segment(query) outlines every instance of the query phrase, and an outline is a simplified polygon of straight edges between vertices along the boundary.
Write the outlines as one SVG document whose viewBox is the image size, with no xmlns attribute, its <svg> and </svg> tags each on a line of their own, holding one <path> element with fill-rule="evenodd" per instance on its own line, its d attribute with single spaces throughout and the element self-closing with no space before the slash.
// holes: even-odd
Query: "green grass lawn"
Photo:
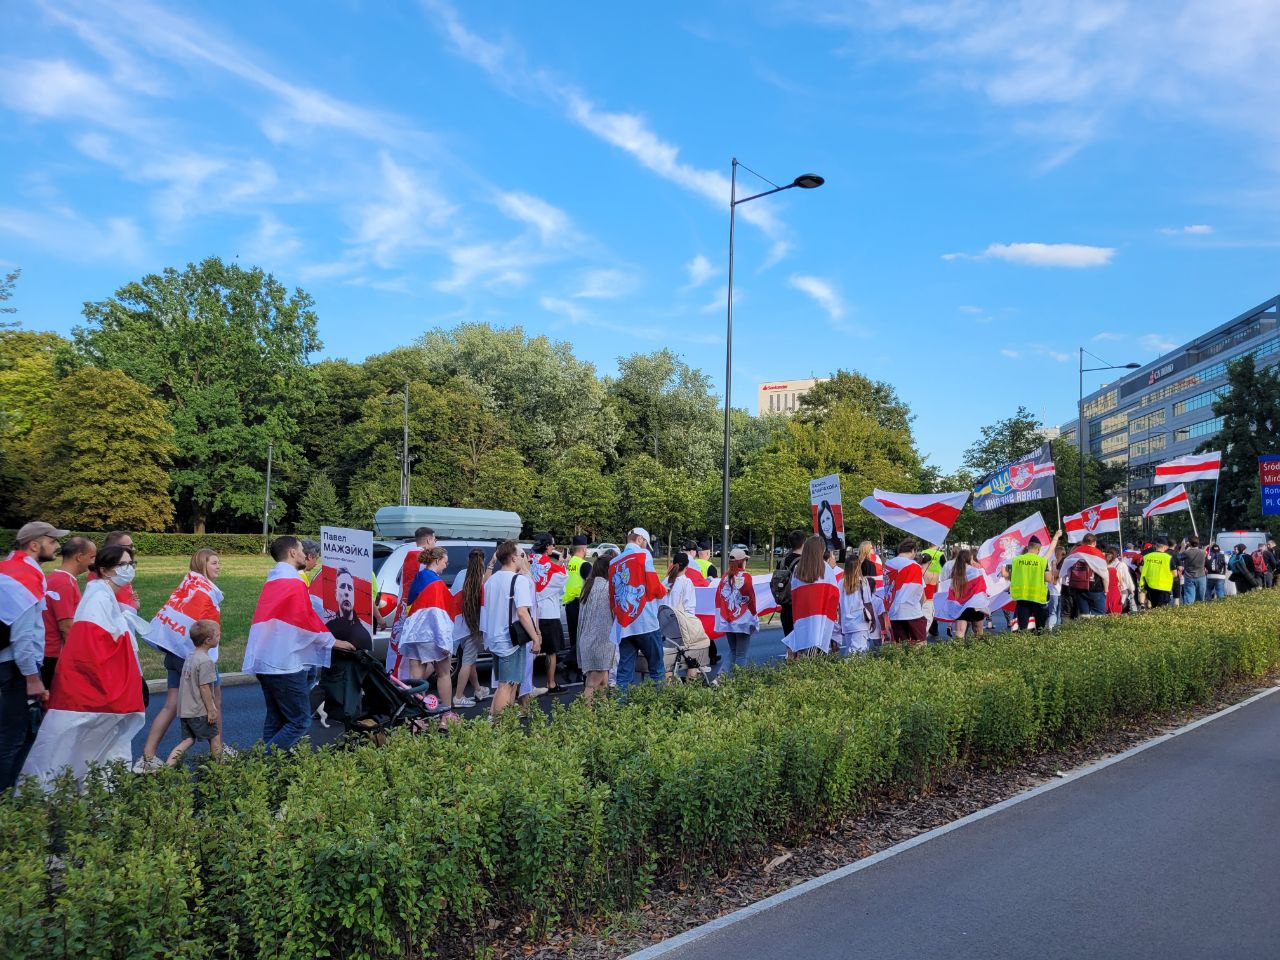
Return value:
<svg viewBox="0 0 1280 960">
<path fill-rule="evenodd" d="M 221 609 L 222 633 L 219 661 L 223 672 L 239 671 L 253 610 L 272 562 L 267 556 L 221 556 L 221 572 L 216 584 L 225 594 Z M 141 604 L 140 614 L 149 620 L 165 602 L 188 571 L 189 559 L 184 557 L 148 557 L 144 555 L 138 558 L 138 570 L 135 585 Z M 147 679 L 164 677 L 163 654 L 144 642 L 140 647 L 143 668 Z"/>
</svg>

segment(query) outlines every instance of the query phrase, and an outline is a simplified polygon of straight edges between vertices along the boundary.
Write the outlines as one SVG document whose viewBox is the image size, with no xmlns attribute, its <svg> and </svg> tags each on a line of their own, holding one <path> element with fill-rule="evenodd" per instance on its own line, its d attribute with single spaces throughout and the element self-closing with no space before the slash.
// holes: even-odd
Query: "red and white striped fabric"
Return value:
<svg viewBox="0 0 1280 960">
<path fill-rule="evenodd" d="M 454 651 L 454 618 L 457 612 L 452 594 L 443 580 L 436 576 L 415 594 L 409 592 L 412 599 L 403 628 L 399 633 L 395 663 L 388 662 L 388 671 L 403 679 L 408 673 L 407 660 L 412 659 L 421 662 L 435 662 L 450 656 Z M 393 652 L 389 645 L 387 657 L 391 660 Z"/>
<path fill-rule="evenodd" d="M 862 507 L 884 522 L 920 538 L 929 544 L 942 544 L 970 495 L 970 491 L 938 494 L 913 494 L 886 492 L 877 489 L 860 503 Z"/>
<path fill-rule="evenodd" d="M 1143 512 L 1144 518 L 1177 512 L 1183 510 L 1190 510 L 1189 499 L 1187 492 L 1183 484 L 1178 484 L 1159 497 L 1152 499 Z"/>
<path fill-rule="evenodd" d="M 1092 545 L 1080 544 L 1071 551 L 1064 559 L 1059 568 L 1059 581 L 1062 585 L 1067 583 L 1071 568 L 1078 562 L 1082 561 L 1088 565 L 1092 573 L 1100 578 L 1105 585 L 1109 580 L 1109 570 L 1105 556 L 1102 551 Z"/>
<path fill-rule="evenodd" d="M 980 568 L 970 566 L 966 572 L 966 582 L 963 591 L 956 597 L 952 579 L 948 575 L 940 584 L 939 592 L 934 596 L 934 615 L 937 620 L 954 622 L 966 608 L 985 613 L 989 611 L 989 602 L 985 572 Z"/>
<path fill-rule="evenodd" d="M 69 767 L 78 780 L 83 778 L 90 764 L 120 761 L 128 763 L 131 758 L 131 740 L 144 724 L 141 670 L 126 617 L 110 583 L 98 579 L 87 584 L 59 658 L 48 707 L 22 773 L 47 781 Z"/>
<path fill-rule="evenodd" d="M 37 603 L 43 607 L 47 588 L 44 573 L 38 564 L 15 552 L 10 558 L 0 563 L 0 622 L 10 626 L 24 613 Z"/>
<path fill-rule="evenodd" d="M 813 583 L 805 583 L 792 576 L 791 591 L 793 618 L 793 631 L 782 638 L 783 644 L 794 653 L 816 648 L 824 653 L 830 651 L 832 638 L 839 616 L 839 590 L 832 569 L 824 567 L 822 579 Z"/>
<path fill-rule="evenodd" d="M 697 594 L 698 590 L 709 587 L 711 582 L 692 559 L 689 565 L 685 570 L 684 575 L 694 587 L 694 593 L 695 615 L 701 624 L 709 639 L 716 640 L 724 634 L 717 631 L 716 622 L 716 615 L 714 610 L 704 612 L 698 607 Z"/>
<path fill-rule="evenodd" d="M 1079 513 L 1070 515 L 1064 518 L 1063 528 L 1067 534 L 1069 542 L 1073 543 L 1081 541 L 1085 535 L 1113 532 L 1120 532 L 1119 502 L 1117 497 L 1100 504 L 1088 507 Z"/>
<path fill-rule="evenodd" d="M 285 563 L 277 563 L 270 572 L 254 612 L 245 651 L 242 669 L 248 673 L 281 674 L 297 673 L 311 666 L 329 667 L 334 639 L 312 605 L 307 585 L 296 569 Z"/>
<path fill-rule="evenodd" d="M 1004 567 L 1012 563 L 1013 559 L 1025 552 L 1030 538 L 1034 536 L 1038 538 L 1043 549 L 1050 543 L 1050 536 L 1041 514 L 1038 511 L 986 541 L 979 547 L 975 559 L 989 577 L 1002 576 Z"/>
<path fill-rule="evenodd" d="M 1219 476 L 1222 460 L 1221 451 L 1201 454 L 1190 454 L 1158 465 L 1155 470 L 1155 482 L 1168 484 L 1197 480 L 1216 480 Z"/>
<path fill-rule="evenodd" d="M 186 659 L 194 649 L 190 636 L 191 627 L 199 620 L 211 620 L 220 623 L 220 605 L 224 594 L 206 577 L 192 570 L 184 579 L 152 620 L 145 638 L 149 644 L 169 652 L 182 659 Z M 219 647 L 215 647 L 208 651 L 211 659 L 216 662 Z"/>
<path fill-rule="evenodd" d="M 713 589 L 708 580 L 708 587 L 713 595 L 715 611 L 711 618 L 713 626 L 719 636 L 725 633 L 754 633 L 759 629 L 758 601 L 753 578 L 746 570 L 717 579 Z M 769 594 L 770 602 L 773 595 Z"/>
<path fill-rule="evenodd" d="M 706 587 L 695 587 L 695 604 L 697 617 L 705 624 L 709 617 L 717 630 L 716 637 L 726 632 L 740 632 L 720 629 L 716 616 L 719 609 L 717 601 L 723 578 L 709 580 Z M 772 594 L 767 577 L 756 580 L 746 574 L 750 588 L 750 596 L 754 614 L 757 619 L 779 612 L 780 608 Z M 740 591 L 746 592 L 747 588 L 743 586 Z"/>
<path fill-rule="evenodd" d="M 922 605 L 924 597 L 924 571 L 922 566 L 914 560 L 905 556 L 896 556 L 884 564 L 884 584 L 883 598 L 889 620 L 913 620 L 924 616 Z"/>
<path fill-rule="evenodd" d="M 559 620 L 562 607 L 562 599 L 567 578 L 567 568 L 544 554 L 534 554 L 530 566 L 530 575 L 534 583 L 537 608 L 538 619 Z"/>
</svg>

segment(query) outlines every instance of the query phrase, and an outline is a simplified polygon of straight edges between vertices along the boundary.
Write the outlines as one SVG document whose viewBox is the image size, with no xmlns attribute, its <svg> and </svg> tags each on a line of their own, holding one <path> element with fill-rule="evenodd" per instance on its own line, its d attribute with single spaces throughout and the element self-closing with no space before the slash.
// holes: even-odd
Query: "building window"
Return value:
<svg viewBox="0 0 1280 960">
<path fill-rule="evenodd" d="M 1167 443 L 1167 433 L 1157 433 L 1145 439 L 1134 442 L 1129 449 L 1129 457 L 1134 458 L 1141 457 L 1164 450 Z"/>
<path fill-rule="evenodd" d="M 1127 452 L 1121 452 L 1120 454 L 1104 458 L 1103 462 L 1109 466 L 1125 466 L 1128 462 L 1128 457 Z"/>
<path fill-rule="evenodd" d="M 1114 410 L 1118 402 L 1118 390 L 1112 389 L 1101 395 L 1094 398 L 1083 405 L 1083 414 L 1087 419 Z"/>
<path fill-rule="evenodd" d="M 1226 395 L 1228 389 L 1225 385 L 1196 395 L 1185 400 L 1175 403 L 1173 407 L 1173 416 L 1179 416 L 1187 412 L 1211 406 L 1213 402 Z"/>
<path fill-rule="evenodd" d="M 1106 434 L 1125 428 L 1130 414 L 1133 408 L 1129 408 L 1131 409 L 1105 417 L 1101 421 L 1101 433 Z"/>
<path fill-rule="evenodd" d="M 1128 436 L 1127 431 L 1104 438 L 1101 443 L 1100 448 L 1100 453 L 1104 456 L 1128 448 Z"/>
<path fill-rule="evenodd" d="M 1130 422 L 1128 427 L 1130 434 L 1139 433 L 1164 424 L 1166 420 L 1167 412 L 1162 408 L 1151 412 L 1141 417 L 1136 418 Z"/>
<path fill-rule="evenodd" d="M 1177 430 L 1175 434 L 1175 442 L 1179 442 L 1211 435 L 1220 431 L 1224 421 L 1223 416 L 1209 420 L 1200 422 Z"/>
</svg>

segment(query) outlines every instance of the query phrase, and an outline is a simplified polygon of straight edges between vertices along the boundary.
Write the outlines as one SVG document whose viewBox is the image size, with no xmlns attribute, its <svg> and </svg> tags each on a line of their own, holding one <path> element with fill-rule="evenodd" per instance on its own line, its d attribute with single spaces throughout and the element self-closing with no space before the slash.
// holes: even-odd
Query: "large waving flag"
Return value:
<svg viewBox="0 0 1280 960">
<path fill-rule="evenodd" d="M 1155 482 L 1169 484 L 1197 480 L 1214 480 L 1218 479 L 1222 461 L 1221 451 L 1201 454 L 1190 454 L 1158 465 L 1155 470 Z"/>
<path fill-rule="evenodd" d="M 0 622 L 10 626 L 24 613 L 33 606 L 44 602 L 46 593 L 46 581 L 41 568 L 33 562 L 28 562 L 25 556 L 14 554 L 11 558 L 0 563 Z"/>
<path fill-rule="evenodd" d="M 211 620 L 220 623 L 220 604 L 223 598 L 222 592 L 204 576 L 192 570 L 183 580 L 153 619 L 146 635 L 147 642 L 182 659 L 186 659 L 195 649 L 189 635 L 191 628 L 198 620 Z M 208 654 L 216 662 L 219 647 L 214 647 Z"/>
<path fill-rule="evenodd" d="M 1053 462 L 1051 445 L 1046 443 L 1020 458 L 1000 468 L 986 477 L 973 490 L 973 508 L 979 512 L 987 511 L 1011 504 L 1034 501 L 1055 496 L 1055 466 Z"/>
<path fill-rule="evenodd" d="M 1177 512 L 1181 510 L 1190 510 L 1188 494 L 1183 484 L 1178 484 L 1159 497 L 1152 499 L 1143 512 L 1144 518 Z"/>
<path fill-rule="evenodd" d="M 1029 540 L 1033 536 L 1038 538 L 1043 548 L 1049 544 L 1050 536 L 1041 514 L 1037 512 L 983 543 L 977 551 L 976 559 L 978 563 L 988 575 L 993 577 L 1002 576 L 1003 568 L 1012 562 L 1014 558 L 1026 551 Z"/>
<path fill-rule="evenodd" d="M 966 583 L 958 596 L 955 591 L 955 586 L 950 576 L 941 582 L 939 591 L 934 598 L 934 615 L 937 620 L 952 622 L 957 620 L 962 612 L 967 608 L 982 612 L 989 612 L 989 602 L 985 572 L 979 568 L 969 567 L 966 572 Z"/>
<path fill-rule="evenodd" d="M 76 778 L 83 778 L 90 764 L 131 760 L 131 740 L 144 724 L 141 670 L 124 614 L 110 583 L 97 579 L 87 584 L 59 658 L 48 708 L 22 772 L 47 781 L 69 766 Z"/>
<path fill-rule="evenodd" d="M 1082 512 L 1065 517 L 1063 527 L 1068 536 L 1068 540 L 1073 543 L 1081 541 L 1085 535 L 1113 532 L 1120 533 L 1119 501 L 1116 497 L 1101 504 L 1088 507 Z"/>
<path fill-rule="evenodd" d="M 877 489 L 860 503 L 862 507 L 884 522 L 920 538 L 929 544 L 942 544 L 969 497 L 969 491 L 937 494 L 913 494 L 886 492 Z"/>
<path fill-rule="evenodd" d="M 330 666 L 333 638 L 312 605 L 307 585 L 298 573 L 282 562 L 272 569 L 261 593 L 253 615 L 245 650 L 242 670 L 251 673 L 294 673 L 311 666 Z"/>
<path fill-rule="evenodd" d="M 823 579 L 810 584 L 792 577 L 791 592 L 793 615 L 793 631 L 783 637 L 783 643 L 790 651 L 797 652 L 815 648 L 823 652 L 829 651 L 831 640 L 839 616 L 839 600 L 838 589 L 833 570 L 825 569 Z"/>
<path fill-rule="evenodd" d="M 721 595 L 722 578 L 710 580 L 705 587 L 695 586 L 695 612 L 704 625 L 709 617 L 714 627 L 717 609 L 727 622 L 734 623 L 749 615 L 748 611 L 758 617 L 764 617 L 779 611 L 780 607 L 772 595 L 768 576 L 757 580 L 744 573 L 745 579 L 740 589 L 731 588 Z"/>
</svg>

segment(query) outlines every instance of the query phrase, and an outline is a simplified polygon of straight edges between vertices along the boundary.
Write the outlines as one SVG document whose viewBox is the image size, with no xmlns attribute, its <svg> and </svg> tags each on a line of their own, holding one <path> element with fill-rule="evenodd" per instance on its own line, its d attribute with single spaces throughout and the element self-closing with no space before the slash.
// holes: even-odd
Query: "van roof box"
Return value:
<svg viewBox="0 0 1280 960">
<path fill-rule="evenodd" d="M 374 534 L 382 537 L 411 539 L 416 529 L 424 526 L 432 528 L 439 539 L 498 541 L 519 538 L 523 521 L 517 513 L 506 511 L 460 508 L 417 506 L 386 506 L 375 511 Z"/>
</svg>

